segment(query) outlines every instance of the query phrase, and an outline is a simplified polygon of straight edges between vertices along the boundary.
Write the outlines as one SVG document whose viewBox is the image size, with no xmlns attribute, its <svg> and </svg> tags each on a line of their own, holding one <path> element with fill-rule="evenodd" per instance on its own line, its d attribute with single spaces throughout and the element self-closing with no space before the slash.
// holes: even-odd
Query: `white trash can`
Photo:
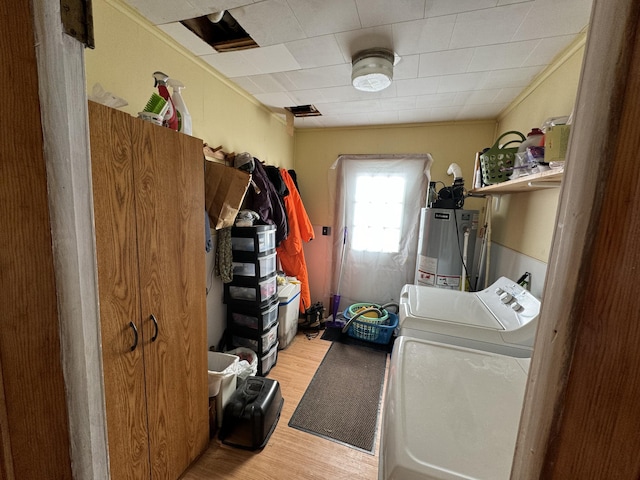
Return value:
<svg viewBox="0 0 640 480">
<path fill-rule="evenodd" d="M 239 356 L 230 354 L 217 352 L 208 352 L 208 377 L 209 397 L 216 397 L 216 415 L 218 427 L 222 426 L 223 411 L 224 407 L 236 389 L 237 383 L 237 368 L 239 360 Z"/>
</svg>

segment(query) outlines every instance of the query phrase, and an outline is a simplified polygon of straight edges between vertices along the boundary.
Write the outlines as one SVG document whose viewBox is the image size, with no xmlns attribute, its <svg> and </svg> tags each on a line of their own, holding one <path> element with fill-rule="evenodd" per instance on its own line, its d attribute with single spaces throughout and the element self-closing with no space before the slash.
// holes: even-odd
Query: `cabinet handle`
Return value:
<svg viewBox="0 0 640 480">
<path fill-rule="evenodd" d="M 133 330 L 134 334 L 134 342 L 132 346 L 130 347 L 130 351 L 134 351 L 136 349 L 138 342 L 138 332 L 137 328 L 133 322 L 130 322 L 129 325 Z"/>
<path fill-rule="evenodd" d="M 151 337 L 151 342 L 155 342 L 158 336 L 159 330 L 158 323 L 156 317 L 152 314 L 151 313 L 150 318 L 153 322 L 155 327 L 155 332 L 152 338 Z"/>
</svg>

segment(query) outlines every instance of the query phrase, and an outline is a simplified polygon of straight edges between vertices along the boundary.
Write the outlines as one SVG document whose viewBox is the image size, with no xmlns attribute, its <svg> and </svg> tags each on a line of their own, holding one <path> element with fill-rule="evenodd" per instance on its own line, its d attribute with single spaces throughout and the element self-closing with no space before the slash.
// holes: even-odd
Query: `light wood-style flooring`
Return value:
<svg viewBox="0 0 640 480">
<path fill-rule="evenodd" d="M 181 478 L 185 480 L 223 479 L 230 480 L 324 480 L 328 479 L 377 480 L 378 462 L 379 434 L 376 439 L 375 456 L 290 427 L 288 423 L 315 372 L 331 343 L 318 337 L 310 340 L 302 333 L 298 333 L 288 348 L 279 352 L 277 364 L 267 376 L 279 381 L 284 401 L 282 412 L 277 427 L 262 451 L 252 452 L 223 445 L 217 438 L 212 439 L 208 448 Z"/>
</svg>

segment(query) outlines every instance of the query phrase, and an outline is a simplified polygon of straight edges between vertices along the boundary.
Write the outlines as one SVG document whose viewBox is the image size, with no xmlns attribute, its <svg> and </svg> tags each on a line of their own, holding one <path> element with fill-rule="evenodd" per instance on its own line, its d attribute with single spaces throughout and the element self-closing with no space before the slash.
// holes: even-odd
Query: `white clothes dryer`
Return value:
<svg viewBox="0 0 640 480">
<path fill-rule="evenodd" d="M 407 336 L 519 357 L 530 357 L 535 337 L 540 307 L 540 301 L 524 288 L 515 282 L 505 277 L 501 277 L 489 287 L 479 292 L 466 292 L 419 285 L 406 285 L 402 288 L 399 304 L 399 319 L 398 332 L 399 336 Z"/>
<path fill-rule="evenodd" d="M 509 479 L 529 365 L 529 360 L 402 336 L 396 340 L 391 358 L 387 388 L 385 394 L 379 462 L 379 480 L 432 480 L 481 479 L 494 480 Z"/>
</svg>

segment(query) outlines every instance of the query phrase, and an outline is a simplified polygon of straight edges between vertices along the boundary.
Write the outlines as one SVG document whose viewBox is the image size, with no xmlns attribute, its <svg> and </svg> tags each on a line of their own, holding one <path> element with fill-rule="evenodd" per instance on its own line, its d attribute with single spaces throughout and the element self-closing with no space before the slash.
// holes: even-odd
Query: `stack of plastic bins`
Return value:
<svg viewBox="0 0 640 480">
<path fill-rule="evenodd" d="M 233 260 L 233 279 L 231 283 L 225 284 L 224 297 L 227 308 L 227 323 L 230 341 L 233 347 L 244 347 L 253 349 L 258 357 L 258 375 L 265 376 L 277 361 L 278 339 L 278 302 L 276 272 L 275 227 L 270 225 L 258 225 L 249 227 L 233 227 L 231 237 Z"/>
</svg>

